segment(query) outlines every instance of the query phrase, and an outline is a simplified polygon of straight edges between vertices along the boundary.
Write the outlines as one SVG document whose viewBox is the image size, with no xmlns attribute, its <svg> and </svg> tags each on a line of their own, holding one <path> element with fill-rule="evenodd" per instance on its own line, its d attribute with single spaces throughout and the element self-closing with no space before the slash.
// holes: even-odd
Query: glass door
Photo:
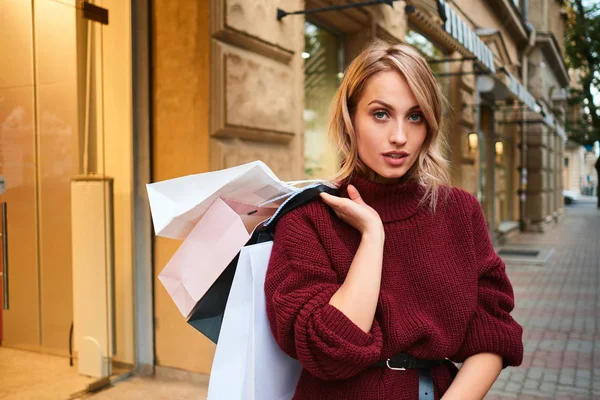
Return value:
<svg viewBox="0 0 600 400">
<path fill-rule="evenodd" d="M 127 368 L 133 366 L 133 318 L 131 224 L 132 189 L 131 184 L 131 116 L 130 95 L 131 91 L 130 54 L 130 6 L 125 2 L 111 3 L 111 26 L 83 19 L 82 2 L 74 0 L 0 0 L 0 36 L 11 39 L 0 42 L 0 183 L 0 253 L 0 303 L 0 349 L 30 350 L 64 357 L 64 365 L 69 366 L 69 357 L 77 364 L 81 364 L 83 347 L 77 348 L 75 341 L 84 329 L 73 318 L 82 305 L 105 310 L 106 315 L 89 313 L 92 324 L 101 323 L 103 332 L 112 347 L 98 356 L 110 373 L 113 366 Z M 91 286 L 106 285 L 98 296 L 85 291 L 79 296 L 76 276 L 95 276 L 99 257 L 106 270 Z M 85 197 L 97 181 L 106 182 L 96 198 Z M 73 188 L 81 181 L 86 188 L 78 193 Z M 95 246 L 99 252 L 93 254 L 85 251 Z M 93 342 L 88 348 L 96 352 Z M 108 2 L 95 1 L 98 6 Z"/>
<path fill-rule="evenodd" d="M 43 350 L 54 354 L 67 355 L 69 351 L 69 339 L 72 313 L 70 180 L 78 171 L 78 138 L 76 8 L 67 4 L 48 0 L 38 0 L 31 2 L 5 0 L 2 4 L 3 22 L 0 27 L 3 36 L 17 39 L 3 42 L 0 90 L 0 174 L 5 178 L 5 191 L 0 197 L 6 208 L 3 239 L 7 253 L 8 271 L 3 288 L 8 289 L 8 302 L 3 311 L 3 346 Z"/>
<path fill-rule="evenodd" d="M 6 346 L 33 349 L 39 348 L 42 340 L 40 314 L 41 305 L 38 236 L 38 174 L 36 132 L 36 101 L 33 43 L 33 11 L 31 2 L 3 1 L 2 6 L 1 37 L 10 37 L 18 39 L 2 41 L 1 46 L 2 61 L 0 65 L 0 171 L 5 183 L 4 192 L 0 195 L 3 211 L 2 231 L 3 255 L 2 259 L 4 275 L 2 281 L 3 296 L 2 327 L 2 344 Z"/>
<path fill-rule="evenodd" d="M 339 160 L 337 152 L 330 143 L 328 134 L 329 114 L 329 106 L 343 76 L 342 69 L 342 40 L 340 36 L 311 22 L 305 21 L 305 49 L 301 56 L 305 59 L 304 70 L 305 79 L 304 83 L 305 99 L 304 120 L 305 124 L 304 145 L 305 175 L 307 179 L 331 179 L 339 169 Z"/>
</svg>

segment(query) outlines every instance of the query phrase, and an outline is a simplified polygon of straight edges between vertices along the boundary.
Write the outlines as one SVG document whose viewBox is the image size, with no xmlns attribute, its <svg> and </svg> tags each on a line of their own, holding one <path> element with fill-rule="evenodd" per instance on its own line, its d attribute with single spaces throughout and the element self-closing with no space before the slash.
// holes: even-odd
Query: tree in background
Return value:
<svg viewBox="0 0 600 400">
<path fill-rule="evenodd" d="M 569 103 L 576 111 L 567 121 L 567 127 L 569 134 L 569 138 L 584 145 L 588 145 L 600 139 L 600 2 L 593 0 L 570 0 L 568 6 L 568 18 L 566 40 L 566 61 L 569 68 L 576 70 L 580 79 L 575 83 L 576 87 L 571 89 Z"/>
</svg>

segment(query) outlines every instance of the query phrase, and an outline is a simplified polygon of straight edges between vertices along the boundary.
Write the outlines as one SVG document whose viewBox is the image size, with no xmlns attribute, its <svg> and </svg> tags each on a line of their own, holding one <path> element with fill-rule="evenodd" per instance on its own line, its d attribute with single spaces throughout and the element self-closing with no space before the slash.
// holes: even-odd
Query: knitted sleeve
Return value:
<svg viewBox="0 0 600 400">
<path fill-rule="evenodd" d="M 503 359 L 503 367 L 520 365 L 523 357 L 522 327 L 511 317 L 510 313 L 514 307 L 514 298 L 512 286 L 505 271 L 505 265 L 493 248 L 481 207 L 477 201 L 473 198 L 472 224 L 474 245 L 477 265 L 479 269 L 478 292 L 478 304 L 474 313 L 471 318 L 462 346 L 452 360 L 460 363 L 473 354 L 488 352 L 500 355 Z"/>
<path fill-rule="evenodd" d="M 364 332 L 340 311 L 328 302 L 341 285 L 311 220 L 300 212 L 295 211 L 286 215 L 278 224 L 275 235 L 273 248 L 265 282 L 265 289 L 267 313 L 274 337 L 284 352 L 300 361 L 305 370 L 318 378 L 326 380 L 339 380 L 353 377 L 379 360 L 383 344 L 381 329 L 376 319 L 369 333 Z"/>
</svg>

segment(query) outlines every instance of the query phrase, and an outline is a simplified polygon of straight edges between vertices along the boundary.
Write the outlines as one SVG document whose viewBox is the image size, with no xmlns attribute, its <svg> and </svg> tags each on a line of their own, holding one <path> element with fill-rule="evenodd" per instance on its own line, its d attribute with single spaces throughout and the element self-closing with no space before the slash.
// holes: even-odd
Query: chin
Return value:
<svg viewBox="0 0 600 400">
<path fill-rule="evenodd" d="M 391 183 L 399 180 L 406 176 L 406 169 L 404 168 L 396 170 L 391 170 L 388 168 L 384 168 L 379 170 L 374 170 L 375 174 L 377 175 L 379 179 L 386 183 Z"/>
</svg>

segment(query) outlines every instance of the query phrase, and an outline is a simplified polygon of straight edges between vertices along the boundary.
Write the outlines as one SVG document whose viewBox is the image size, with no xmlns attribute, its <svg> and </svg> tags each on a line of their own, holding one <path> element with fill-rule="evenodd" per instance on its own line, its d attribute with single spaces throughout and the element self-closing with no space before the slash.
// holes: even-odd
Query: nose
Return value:
<svg viewBox="0 0 600 400">
<path fill-rule="evenodd" d="M 395 124 L 391 124 L 389 135 L 389 142 L 394 145 L 400 147 L 406 144 L 407 140 L 406 126 L 400 121 Z"/>
</svg>

